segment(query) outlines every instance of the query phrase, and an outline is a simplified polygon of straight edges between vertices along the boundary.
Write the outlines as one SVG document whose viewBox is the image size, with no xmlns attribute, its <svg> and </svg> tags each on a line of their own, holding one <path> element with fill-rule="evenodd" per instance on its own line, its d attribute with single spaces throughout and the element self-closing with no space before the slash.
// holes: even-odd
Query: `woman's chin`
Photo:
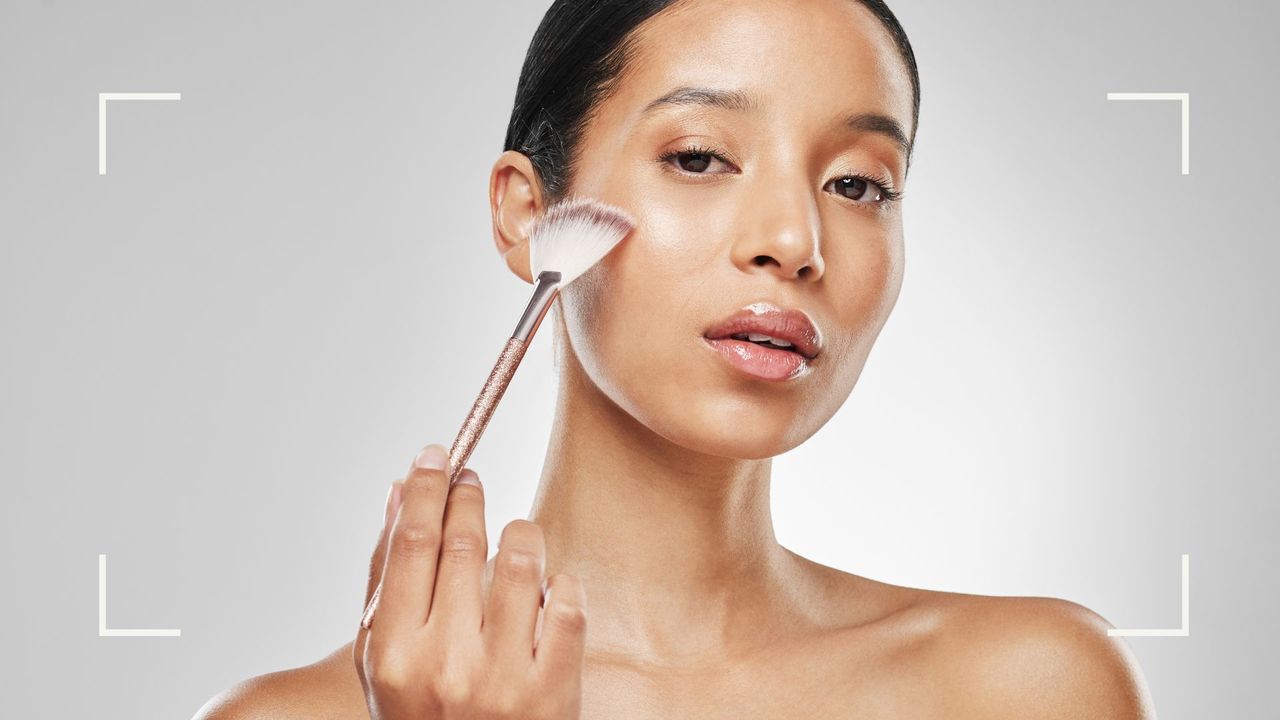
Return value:
<svg viewBox="0 0 1280 720">
<path fill-rule="evenodd" d="M 796 424 L 800 421 L 798 415 L 783 407 L 763 407 L 756 403 L 745 403 L 740 401 L 706 400 L 687 398 L 678 409 L 668 415 L 660 434 L 676 444 L 701 454 L 733 459 L 752 460 L 769 458 L 791 450 L 811 433 L 801 433 Z"/>
</svg>

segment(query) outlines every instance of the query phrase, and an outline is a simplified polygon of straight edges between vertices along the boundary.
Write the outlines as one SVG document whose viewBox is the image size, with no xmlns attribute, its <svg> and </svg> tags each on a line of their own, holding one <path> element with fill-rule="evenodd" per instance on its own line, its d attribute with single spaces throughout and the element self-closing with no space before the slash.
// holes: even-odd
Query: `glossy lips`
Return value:
<svg viewBox="0 0 1280 720">
<path fill-rule="evenodd" d="M 781 381 L 802 376 L 810 367 L 810 361 L 820 353 L 822 344 L 820 333 L 804 313 L 796 310 L 785 310 L 768 303 L 756 303 L 742 309 L 720 322 L 704 333 L 704 340 L 733 366 L 746 373 L 764 380 Z M 777 347 L 763 336 L 773 341 L 779 341 L 783 347 Z M 751 337 L 760 342 L 752 342 Z"/>
</svg>

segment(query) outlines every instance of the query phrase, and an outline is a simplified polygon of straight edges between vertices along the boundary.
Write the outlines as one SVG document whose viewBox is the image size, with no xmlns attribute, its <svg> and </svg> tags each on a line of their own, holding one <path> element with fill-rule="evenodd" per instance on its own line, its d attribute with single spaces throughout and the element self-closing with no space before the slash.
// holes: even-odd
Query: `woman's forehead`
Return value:
<svg viewBox="0 0 1280 720">
<path fill-rule="evenodd" d="M 795 109 L 818 112 L 874 112 L 894 117 L 910 132 L 913 93 L 909 74 L 891 37 L 877 18 L 854 0 L 685 0 L 652 17 L 636 29 L 633 60 L 617 88 L 616 107 L 634 122 L 660 98 L 682 87 L 714 88 L 739 93 L 756 102 L 760 111 Z"/>
</svg>

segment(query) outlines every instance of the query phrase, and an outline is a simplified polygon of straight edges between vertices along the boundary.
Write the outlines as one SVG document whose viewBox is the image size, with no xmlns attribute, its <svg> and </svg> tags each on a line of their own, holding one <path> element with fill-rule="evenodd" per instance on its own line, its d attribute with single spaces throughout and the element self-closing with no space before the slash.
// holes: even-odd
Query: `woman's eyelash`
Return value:
<svg viewBox="0 0 1280 720">
<path fill-rule="evenodd" d="M 887 203 L 897 202 L 902 198 L 903 192 L 896 189 L 888 178 L 880 175 L 868 173 L 859 173 L 848 169 L 835 179 L 838 181 L 844 179 L 861 179 L 875 184 L 880 190 Z"/>
<path fill-rule="evenodd" d="M 676 149 L 669 151 L 658 158 L 659 162 L 667 164 L 678 155 L 686 154 L 703 155 L 708 155 L 717 159 L 722 162 L 729 163 L 723 154 L 714 149 L 700 146 L 688 146 Z"/>
<path fill-rule="evenodd" d="M 903 192 L 897 190 L 889 179 L 880 175 L 846 170 L 834 179 L 836 181 L 848 179 L 859 179 L 873 183 L 878 187 L 885 203 L 898 202 L 903 196 Z M 700 146 L 687 146 L 666 152 L 657 159 L 665 166 L 669 166 L 671 160 L 682 154 L 707 155 L 727 164 L 732 164 L 722 153 L 712 148 Z M 700 174 L 686 171 L 681 171 L 690 174 Z"/>
</svg>

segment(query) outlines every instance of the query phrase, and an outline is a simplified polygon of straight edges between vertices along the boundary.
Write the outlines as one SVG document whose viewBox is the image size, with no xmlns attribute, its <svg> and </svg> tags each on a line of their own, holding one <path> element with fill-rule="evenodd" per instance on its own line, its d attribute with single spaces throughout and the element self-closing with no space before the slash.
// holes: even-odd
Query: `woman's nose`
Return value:
<svg viewBox="0 0 1280 720">
<path fill-rule="evenodd" d="M 732 252 L 733 262 L 745 272 L 757 272 L 762 268 L 788 280 L 816 281 L 823 275 L 824 265 L 820 250 L 820 222 L 813 197 L 802 189 L 786 195 L 778 194 L 776 183 L 768 200 L 756 203 L 743 214 L 744 224 Z"/>
</svg>

